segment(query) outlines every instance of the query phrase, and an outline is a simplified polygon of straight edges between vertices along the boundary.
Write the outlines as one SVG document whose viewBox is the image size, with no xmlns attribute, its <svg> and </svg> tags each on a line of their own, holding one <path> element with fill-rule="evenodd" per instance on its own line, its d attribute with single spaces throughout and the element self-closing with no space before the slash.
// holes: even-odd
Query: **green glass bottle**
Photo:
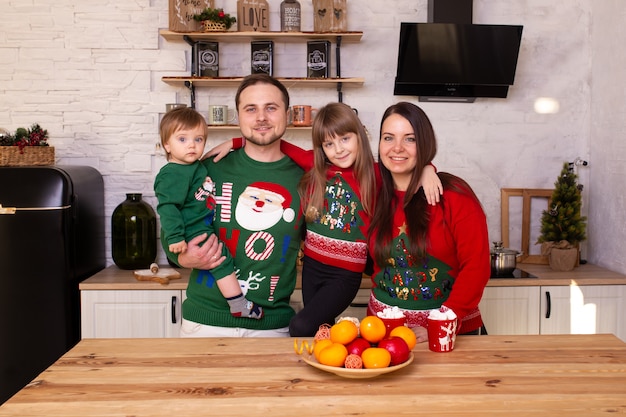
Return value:
<svg viewBox="0 0 626 417">
<path fill-rule="evenodd" d="M 155 261 L 157 253 L 156 215 L 152 207 L 142 199 L 142 193 L 130 193 L 126 195 L 126 200 L 116 207 L 111 218 L 112 252 L 113 261 L 120 269 L 146 269 Z"/>
</svg>

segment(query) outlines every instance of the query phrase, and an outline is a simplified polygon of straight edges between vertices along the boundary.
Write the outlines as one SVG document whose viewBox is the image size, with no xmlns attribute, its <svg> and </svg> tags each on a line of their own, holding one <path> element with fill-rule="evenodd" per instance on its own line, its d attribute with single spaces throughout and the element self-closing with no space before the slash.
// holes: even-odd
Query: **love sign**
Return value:
<svg viewBox="0 0 626 417">
<path fill-rule="evenodd" d="M 269 8 L 267 0 L 237 0 L 237 17 L 238 31 L 256 31 L 265 32 L 269 31 Z"/>
</svg>

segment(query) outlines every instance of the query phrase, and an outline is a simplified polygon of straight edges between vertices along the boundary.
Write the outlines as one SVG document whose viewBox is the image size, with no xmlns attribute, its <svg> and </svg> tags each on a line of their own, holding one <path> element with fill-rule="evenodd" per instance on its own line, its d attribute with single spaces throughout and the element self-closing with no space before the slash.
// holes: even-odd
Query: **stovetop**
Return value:
<svg viewBox="0 0 626 417">
<path fill-rule="evenodd" d="M 490 278 L 495 279 L 499 279 L 518 278 L 536 278 L 538 277 L 525 271 L 521 270 L 517 267 L 511 274 L 505 275 L 494 275 Z"/>
</svg>

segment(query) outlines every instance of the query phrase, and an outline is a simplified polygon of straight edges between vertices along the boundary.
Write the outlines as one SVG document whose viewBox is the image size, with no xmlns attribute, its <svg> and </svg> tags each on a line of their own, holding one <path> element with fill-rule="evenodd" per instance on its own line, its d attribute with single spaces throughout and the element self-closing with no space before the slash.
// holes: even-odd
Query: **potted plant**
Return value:
<svg viewBox="0 0 626 417">
<path fill-rule="evenodd" d="M 48 132 L 38 124 L 34 124 L 28 129 L 21 127 L 17 129 L 15 133 L 11 134 L 4 129 L 0 129 L 0 166 L 44 165 L 50 165 L 54 164 L 54 148 L 49 146 L 48 141 Z"/>
<path fill-rule="evenodd" d="M 193 16 L 194 20 L 198 21 L 202 24 L 204 31 L 224 31 L 230 29 L 232 25 L 236 22 L 236 18 L 229 15 L 221 8 L 218 9 L 214 8 L 205 8 L 202 12 Z"/>
<path fill-rule="evenodd" d="M 582 197 L 581 197 L 582 185 L 577 184 L 577 176 L 565 162 L 561 172 L 557 179 L 548 209 L 542 212 L 540 235 L 536 243 L 542 243 L 542 254 L 548 256 L 550 266 L 554 269 L 560 271 L 568 271 L 573 269 L 578 263 L 579 250 L 578 246 L 580 242 L 586 239 L 586 217 L 581 216 Z"/>
</svg>

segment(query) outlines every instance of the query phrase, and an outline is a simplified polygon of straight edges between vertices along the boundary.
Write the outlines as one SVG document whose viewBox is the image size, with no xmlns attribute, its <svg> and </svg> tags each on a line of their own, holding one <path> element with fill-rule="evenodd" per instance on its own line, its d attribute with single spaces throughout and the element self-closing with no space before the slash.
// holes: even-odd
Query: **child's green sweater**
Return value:
<svg viewBox="0 0 626 417">
<path fill-rule="evenodd" d="M 266 163 L 253 160 L 246 155 L 244 149 L 239 149 L 216 163 L 209 159 L 204 161 L 209 175 L 216 186 L 215 195 L 216 207 L 214 227 L 220 241 L 224 242 L 234 259 L 236 272 L 246 298 L 260 305 L 264 311 L 264 316 L 261 320 L 236 318 L 231 315 L 228 304 L 221 294 L 212 276 L 205 271 L 192 270 L 187 290 L 187 297 L 183 304 L 183 317 L 188 320 L 206 325 L 255 329 L 271 329 L 287 327 L 294 312 L 288 303 L 296 282 L 296 261 L 302 235 L 302 220 L 297 185 L 304 171 L 286 156 L 277 162 Z"/>
</svg>

